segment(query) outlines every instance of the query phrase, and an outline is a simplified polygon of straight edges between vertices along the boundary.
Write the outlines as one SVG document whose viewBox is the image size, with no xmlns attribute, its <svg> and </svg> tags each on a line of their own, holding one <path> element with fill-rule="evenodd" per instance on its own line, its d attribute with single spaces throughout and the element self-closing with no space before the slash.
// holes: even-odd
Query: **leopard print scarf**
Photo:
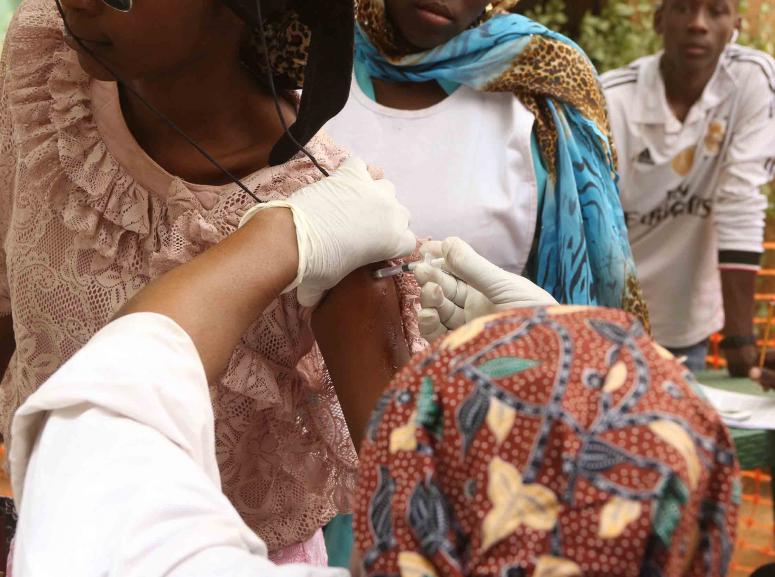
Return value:
<svg viewBox="0 0 775 577">
<path fill-rule="evenodd" d="M 612 142 L 604 95 L 595 69 L 583 53 L 564 42 L 541 36 L 535 36 L 529 45 L 501 77 L 489 83 L 485 90 L 489 92 L 512 92 L 536 117 L 536 132 L 544 163 L 552 171 L 554 167 L 556 154 L 557 128 L 546 104 L 546 98 L 567 103 L 580 111 L 584 116 L 593 120 L 603 134 Z M 371 42 L 389 59 L 400 58 L 415 51 L 393 26 L 387 17 L 384 0 L 357 0 L 356 20 Z M 480 20 L 472 26 L 479 26 L 497 14 L 507 13 L 518 4 L 519 0 L 497 0 L 489 5 Z M 615 151 L 611 144 L 611 153 L 615 160 Z"/>
</svg>

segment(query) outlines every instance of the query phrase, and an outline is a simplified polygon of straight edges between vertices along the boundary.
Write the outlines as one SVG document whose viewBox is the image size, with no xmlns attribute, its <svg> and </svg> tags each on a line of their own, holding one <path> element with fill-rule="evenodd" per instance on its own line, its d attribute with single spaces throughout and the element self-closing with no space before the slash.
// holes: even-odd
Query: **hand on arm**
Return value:
<svg viewBox="0 0 775 577">
<path fill-rule="evenodd" d="M 349 159 L 331 176 L 297 191 L 287 201 L 264 203 L 247 215 L 240 230 L 202 255 L 151 283 L 120 311 L 120 315 L 136 312 L 157 312 L 172 318 L 191 336 L 201 356 L 209 380 L 221 373 L 239 339 L 250 325 L 279 294 L 298 286 L 299 297 L 307 307 L 315 304 L 325 292 L 358 267 L 408 254 L 415 246 L 415 239 L 408 227 L 409 213 L 396 199 L 392 184 L 385 180 L 373 181 L 361 160 Z"/>
<path fill-rule="evenodd" d="M 442 242 L 434 241 L 424 244 L 421 251 L 430 253 L 435 257 L 444 257 L 444 271 L 423 263 L 415 271 L 415 275 L 422 288 L 421 295 L 420 329 L 423 337 L 430 341 L 434 340 L 476 318 L 507 309 L 552 305 L 558 303 L 551 295 L 525 278 L 503 270 L 476 253 L 473 248 L 459 238 L 451 237 Z"/>
</svg>

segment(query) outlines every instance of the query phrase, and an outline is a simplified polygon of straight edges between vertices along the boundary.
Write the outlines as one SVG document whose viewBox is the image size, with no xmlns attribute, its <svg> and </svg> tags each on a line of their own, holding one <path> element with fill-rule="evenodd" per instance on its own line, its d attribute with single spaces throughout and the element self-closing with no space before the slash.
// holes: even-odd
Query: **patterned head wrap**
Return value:
<svg viewBox="0 0 775 577">
<path fill-rule="evenodd" d="M 362 449 L 355 512 L 355 539 L 367 576 L 458 577 L 481 574 L 500 577 L 655 576 L 724 576 L 728 570 L 733 548 L 740 487 L 732 442 L 716 411 L 693 391 L 691 374 L 650 338 L 639 321 L 620 310 L 562 306 L 545 309 L 515 310 L 475 321 L 453 333 L 405 368 L 394 380 L 374 411 Z"/>
<path fill-rule="evenodd" d="M 629 245 L 615 176 L 616 164 L 604 97 L 595 69 L 581 49 L 570 40 L 525 17 L 507 12 L 517 3 L 513 0 L 503 0 L 492 4 L 477 23 L 444 44 L 423 52 L 416 52 L 393 26 L 386 15 L 385 0 L 359 0 L 357 7 L 356 58 L 356 75 L 397 82 L 418 82 L 436 80 L 447 85 L 463 85 L 485 92 L 508 92 L 514 94 L 535 116 L 534 131 L 541 163 L 549 170 L 549 181 L 541 202 L 539 235 L 532 273 L 533 279 L 562 303 L 619 307 L 637 314 L 647 325 L 647 311 L 641 294 Z"/>
<path fill-rule="evenodd" d="M 296 122 L 289 130 L 303 146 L 316 134 L 325 123 L 343 108 L 348 98 L 352 68 L 354 13 L 354 0 L 262 0 L 262 15 L 272 73 L 278 90 L 296 90 L 304 87 Z M 250 41 L 243 51 L 243 59 L 261 82 L 266 78 L 266 61 L 257 25 L 255 0 L 222 0 L 254 29 Z M 270 164 L 277 165 L 287 161 L 297 153 L 297 147 L 284 135 L 275 146 L 270 156 Z"/>
</svg>

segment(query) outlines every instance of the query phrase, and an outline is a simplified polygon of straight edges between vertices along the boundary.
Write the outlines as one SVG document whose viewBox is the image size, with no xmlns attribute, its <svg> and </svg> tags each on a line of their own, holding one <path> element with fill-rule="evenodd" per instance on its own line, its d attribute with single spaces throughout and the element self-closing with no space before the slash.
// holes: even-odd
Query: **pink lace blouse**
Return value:
<svg viewBox="0 0 775 577">
<path fill-rule="evenodd" d="M 0 316 L 12 313 L 17 349 L 0 387 L 0 424 L 7 440 L 11 417 L 22 401 L 107 322 L 113 313 L 153 278 L 199 254 L 234 231 L 240 214 L 254 202 L 236 186 L 203 186 L 187 183 L 166 172 L 142 151 L 123 121 L 115 83 L 91 81 L 80 68 L 76 56 L 63 42 L 61 23 L 51 0 L 28 0 L 23 4 L 10 29 L 3 54 L 0 93 Z M 349 511 L 349 497 L 355 481 L 355 455 L 340 408 L 319 354 L 314 351 L 309 310 L 300 307 L 293 292 L 274 301 L 243 338 L 221 380 L 211 386 L 216 418 L 217 453 L 224 491 L 245 520 L 274 550 L 306 540 L 338 511 Z M 282 198 L 321 176 L 304 156 L 280 166 L 264 168 L 244 181 L 262 199 Z M 334 170 L 347 154 L 321 134 L 308 147 L 328 170 Z M 414 351 L 421 346 L 412 310 L 411 290 L 400 286 L 406 334 Z"/>
</svg>

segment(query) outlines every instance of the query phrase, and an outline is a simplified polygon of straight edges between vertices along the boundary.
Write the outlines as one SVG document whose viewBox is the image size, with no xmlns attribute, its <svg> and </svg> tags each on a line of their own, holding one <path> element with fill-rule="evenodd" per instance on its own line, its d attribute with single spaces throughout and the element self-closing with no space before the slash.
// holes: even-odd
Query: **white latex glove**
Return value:
<svg viewBox="0 0 775 577">
<path fill-rule="evenodd" d="M 443 241 L 431 241 L 424 244 L 419 251 L 424 254 L 429 253 L 434 257 L 443 257 L 445 261 L 443 270 L 424 263 L 417 266 L 414 272 L 421 289 L 421 309 L 419 317 L 419 326 L 422 336 L 430 342 L 476 318 L 496 312 L 513 308 L 554 305 L 558 302 L 547 292 L 525 278 L 508 272 L 496 266 L 481 256 L 469 245 L 458 237 L 450 237 Z"/>
<path fill-rule="evenodd" d="M 312 307 L 320 300 L 325 292 L 336 285 L 351 272 L 365 265 L 410 254 L 416 247 L 415 235 L 409 230 L 409 211 L 397 201 L 393 184 L 387 180 L 373 180 L 362 160 L 350 157 L 330 176 L 299 190 L 283 201 L 272 201 L 254 206 L 241 218 L 240 227 L 262 210 L 278 207 L 289 207 L 293 214 L 299 253 L 299 265 L 297 277 L 283 292 L 287 292 L 297 287 L 299 304 Z"/>
</svg>

